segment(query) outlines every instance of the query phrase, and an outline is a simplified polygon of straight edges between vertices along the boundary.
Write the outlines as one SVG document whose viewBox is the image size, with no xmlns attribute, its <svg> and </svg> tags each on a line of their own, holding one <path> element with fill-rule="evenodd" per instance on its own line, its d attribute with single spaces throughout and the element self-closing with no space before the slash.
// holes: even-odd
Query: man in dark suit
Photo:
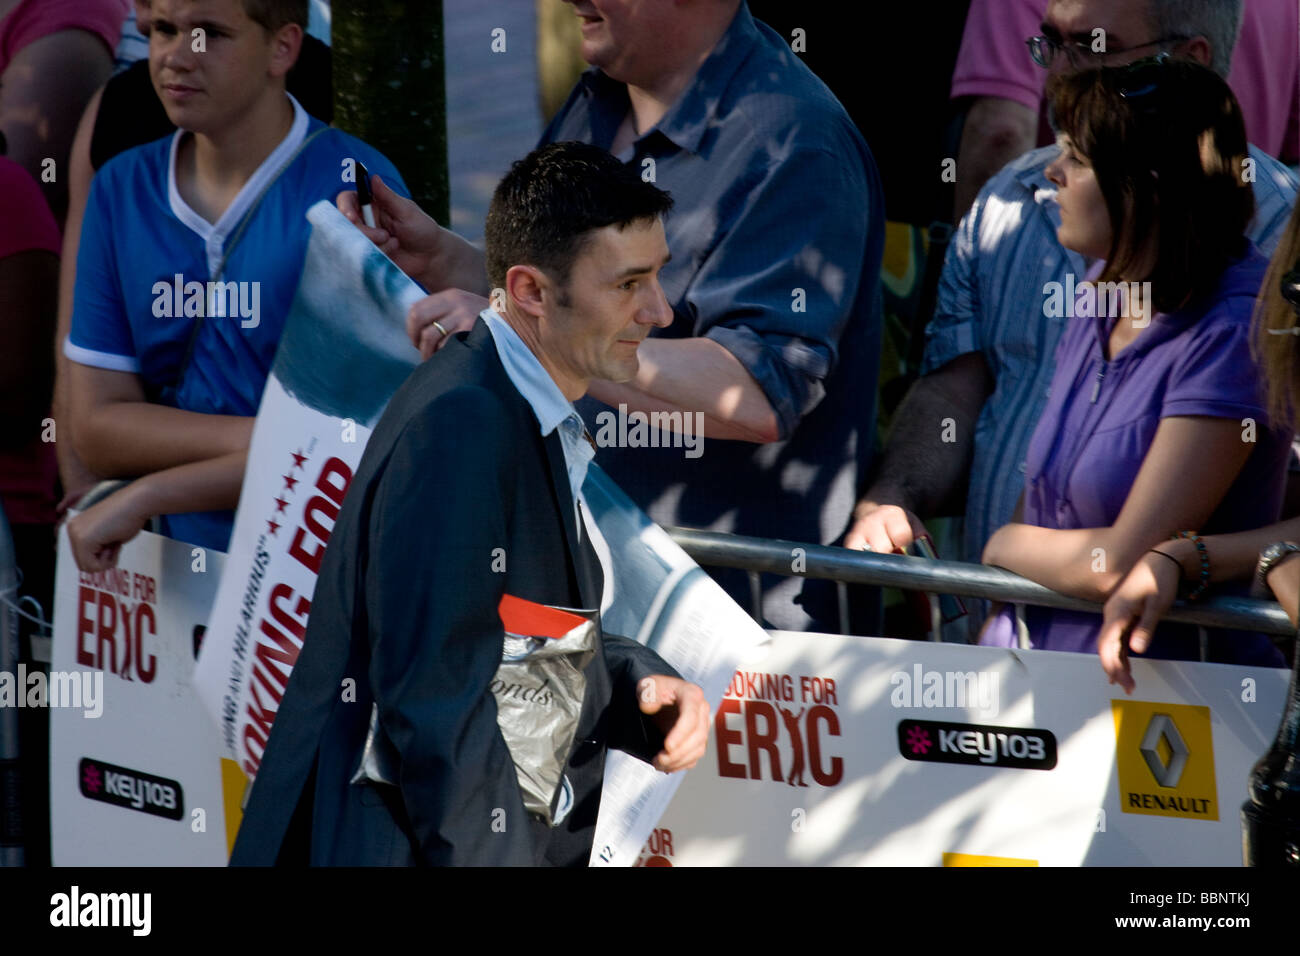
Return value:
<svg viewBox="0 0 1300 956">
<path fill-rule="evenodd" d="M 575 733 L 548 813 L 526 811 L 519 781 L 535 768 L 517 765 L 501 729 L 492 684 L 503 657 L 503 596 L 560 608 L 599 609 L 604 579 L 583 520 L 579 488 L 592 454 L 573 404 L 594 377 L 627 380 L 637 371 L 637 346 L 653 326 L 666 326 L 672 316 L 657 278 L 668 257 L 662 219 L 672 200 L 601 150 L 573 143 L 545 147 L 515 164 L 496 190 L 487 224 L 487 263 L 495 304 L 469 334 L 458 335 L 399 388 L 368 444 L 335 526 L 319 575 L 304 644 L 275 721 L 233 853 L 231 864 L 586 864 L 593 840 L 607 746 L 625 750 L 667 772 L 690 767 L 704 754 L 710 713 L 702 693 L 641 644 L 598 632 Z M 383 773 L 372 770 L 377 754 L 389 765 Z"/>
</svg>

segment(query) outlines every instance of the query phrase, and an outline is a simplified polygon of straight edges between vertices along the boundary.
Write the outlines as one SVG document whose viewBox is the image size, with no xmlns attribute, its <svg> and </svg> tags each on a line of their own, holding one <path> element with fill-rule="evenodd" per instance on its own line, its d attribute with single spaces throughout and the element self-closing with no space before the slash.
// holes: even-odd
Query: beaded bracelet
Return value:
<svg viewBox="0 0 1300 956">
<path fill-rule="evenodd" d="M 1200 579 L 1196 586 L 1188 593 L 1187 598 L 1188 602 L 1197 600 L 1204 591 L 1208 588 L 1210 579 L 1210 567 L 1207 549 L 1202 538 L 1195 531 L 1182 531 L 1172 536 L 1171 541 L 1185 538 L 1192 541 L 1197 550 L 1200 560 Z"/>
</svg>

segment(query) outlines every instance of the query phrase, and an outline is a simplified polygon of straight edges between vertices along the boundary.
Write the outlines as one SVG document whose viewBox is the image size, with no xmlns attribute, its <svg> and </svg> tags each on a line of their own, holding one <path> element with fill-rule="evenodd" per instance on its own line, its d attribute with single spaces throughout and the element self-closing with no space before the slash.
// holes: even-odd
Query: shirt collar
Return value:
<svg viewBox="0 0 1300 956">
<path fill-rule="evenodd" d="M 1058 187 L 1046 176 L 1046 170 L 1059 153 L 1059 147 L 1054 144 L 1037 148 L 1014 162 L 1021 166 L 1014 174 L 1016 181 L 1032 194 L 1036 203 L 1052 210 L 1055 223 L 1059 226 L 1059 214 L 1056 210 L 1054 200 Z"/>
<path fill-rule="evenodd" d="M 177 159 L 180 143 L 190 132 L 179 127 L 172 136 L 168 158 L 168 197 L 170 206 L 176 217 L 205 239 L 214 234 L 228 235 L 256 197 L 294 155 L 305 138 L 311 118 L 292 94 L 285 93 L 294 111 L 290 130 L 252 174 L 231 203 L 215 223 L 210 223 L 190 207 L 179 192 L 176 176 Z"/>
<path fill-rule="evenodd" d="M 693 153 L 697 152 L 706 131 L 713 124 L 727 87 L 760 38 L 758 29 L 745 3 L 741 3 L 732 22 L 676 102 L 653 129 L 641 135 L 638 142 L 656 132 L 680 148 Z M 610 143 L 629 106 L 626 84 L 612 79 L 597 68 L 591 68 L 581 78 L 591 102 L 593 133 L 597 133 L 597 142 Z"/>
<path fill-rule="evenodd" d="M 514 329 L 493 309 L 489 307 L 479 315 L 485 321 L 496 345 L 499 356 L 510 380 L 532 408 L 539 423 L 541 435 L 547 436 L 569 417 L 577 415 L 576 409 L 565 397 L 547 371 Z"/>
</svg>

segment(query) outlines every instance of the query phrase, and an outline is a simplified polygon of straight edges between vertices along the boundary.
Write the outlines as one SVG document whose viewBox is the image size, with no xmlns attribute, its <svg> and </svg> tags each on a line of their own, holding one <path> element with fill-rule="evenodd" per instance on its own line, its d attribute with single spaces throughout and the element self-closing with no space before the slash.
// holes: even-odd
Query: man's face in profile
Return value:
<svg viewBox="0 0 1300 956">
<path fill-rule="evenodd" d="M 1120 66 L 1157 53 L 1163 49 L 1176 50 L 1178 46 L 1153 44 L 1159 37 L 1149 17 L 1149 0 L 1052 0 L 1045 13 L 1042 25 L 1043 35 L 1064 44 L 1066 48 L 1057 53 L 1048 70 L 1053 75 L 1106 66 Z M 1092 52 L 1096 29 L 1104 30 L 1105 50 L 1118 52 Z"/>
<path fill-rule="evenodd" d="M 556 288 L 538 325 L 539 344 L 548 357 L 567 376 L 577 380 L 604 379 L 619 382 L 631 380 L 640 368 L 636 350 L 654 326 L 665 327 L 672 322 L 672 313 L 659 282 L 659 273 L 670 257 L 661 219 L 633 222 L 621 229 L 616 224 L 592 231 L 574 261 L 566 287 Z"/>
</svg>

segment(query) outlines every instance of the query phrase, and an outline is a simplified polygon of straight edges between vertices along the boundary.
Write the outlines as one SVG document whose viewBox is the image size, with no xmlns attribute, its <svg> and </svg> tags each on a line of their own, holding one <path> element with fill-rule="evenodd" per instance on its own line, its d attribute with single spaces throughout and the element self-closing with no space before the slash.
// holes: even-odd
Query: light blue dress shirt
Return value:
<svg viewBox="0 0 1300 956">
<path fill-rule="evenodd" d="M 543 438 L 558 428 L 575 507 L 575 516 L 580 539 L 584 531 L 580 504 L 582 486 L 590 463 L 594 458 L 594 447 L 585 439 L 586 429 L 574 405 L 566 399 L 550 375 L 514 329 L 493 308 L 487 308 L 479 315 L 487 324 L 506 372 L 512 382 L 535 412 Z"/>
</svg>

